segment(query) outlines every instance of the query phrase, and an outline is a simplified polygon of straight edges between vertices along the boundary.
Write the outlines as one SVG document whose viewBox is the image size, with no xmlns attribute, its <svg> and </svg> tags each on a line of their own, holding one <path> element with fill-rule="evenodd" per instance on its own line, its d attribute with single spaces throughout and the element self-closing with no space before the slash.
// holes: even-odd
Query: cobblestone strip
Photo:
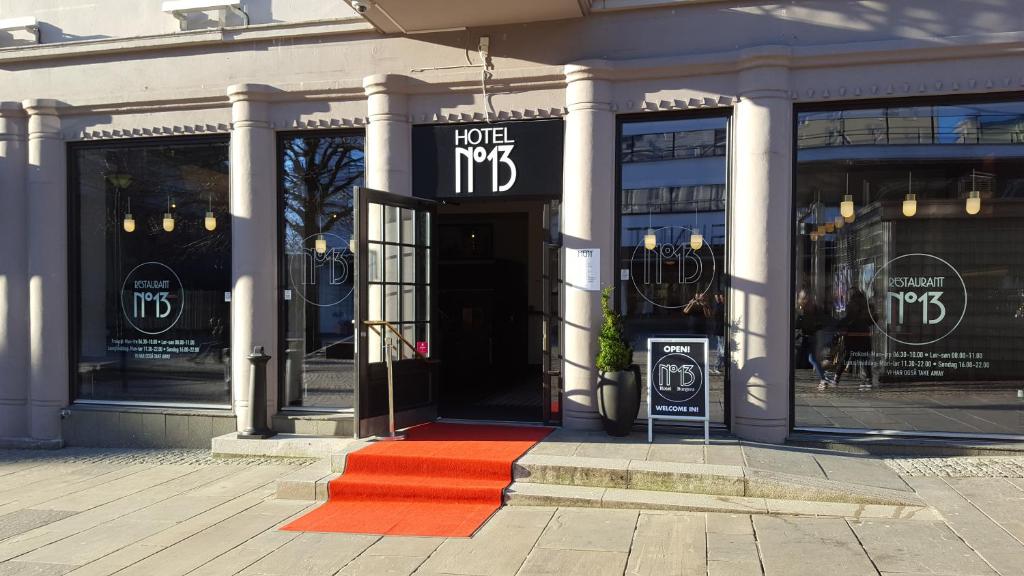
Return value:
<svg viewBox="0 0 1024 576">
<path fill-rule="evenodd" d="M 1024 478 L 1024 457 L 1015 456 L 991 457 L 939 457 L 917 458 L 891 458 L 884 461 L 901 476 L 908 477 L 943 477 L 966 478 Z"/>
<path fill-rule="evenodd" d="M 73 447 L 59 450 L 20 450 L 8 449 L 0 450 L 0 464 L 11 462 L 36 462 L 48 464 L 65 463 L 99 463 L 125 465 L 138 464 L 165 465 L 230 465 L 239 466 L 290 465 L 301 467 L 314 463 L 318 459 L 308 458 L 278 458 L 254 456 L 230 457 L 213 457 L 208 449 L 144 449 L 122 448 L 85 448 Z"/>
</svg>

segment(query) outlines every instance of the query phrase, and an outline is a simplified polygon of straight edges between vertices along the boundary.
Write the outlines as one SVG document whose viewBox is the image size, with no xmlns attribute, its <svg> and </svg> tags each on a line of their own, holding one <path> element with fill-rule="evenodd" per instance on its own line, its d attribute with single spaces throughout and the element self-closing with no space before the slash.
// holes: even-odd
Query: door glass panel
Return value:
<svg viewBox="0 0 1024 576">
<path fill-rule="evenodd" d="M 385 320 L 392 323 L 401 321 L 400 313 L 399 285 L 388 284 L 384 285 L 385 297 Z"/>
<path fill-rule="evenodd" d="M 415 259 L 416 249 L 411 246 L 402 246 L 401 249 L 402 260 L 401 265 L 401 274 L 403 283 L 411 283 L 416 282 L 416 273 L 417 269 Z"/>
<path fill-rule="evenodd" d="M 399 246 L 389 244 L 384 246 L 386 255 L 384 266 L 384 282 L 399 282 Z"/>
<path fill-rule="evenodd" d="M 368 261 L 367 265 L 368 271 L 368 282 L 383 282 L 384 274 L 383 270 L 384 266 L 384 247 L 382 244 L 370 243 L 368 246 Z"/>
<path fill-rule="evenodd" d="M 401 226 L 401 242 L 407 244 L 415 244 L 415 211 L 403 208 L 400 210 Z"/>
<path fill-rule="evenodd" d="M 417 291 L 415 286 L 411 285 L 402 285 L 402 307 L 401 320 L 404 322 L 412 322 L 416 320 L 416 297 Z"/>
<path fill-rule="evenodd" d="M 647 342 L 648 337 L 705 337 L 709 338 L 710 416 L 712 423 L 725 423 L 726 358 L 725 291 L 727 284 L 724 272 L 727 249 L 726 218 L 727 167 L 726 140 L 728 117 L 631 121 L 623 124 L 621 149 L 633 151 L 620 156 L 621 179 L 620 234 L 615 276 L 618 280 L 615 295 L 634 354 L 634 360 L 641 368 L 646 396 Z M 641 416 L 645 417 L 646 409 L 641 407 Z"/>
<path fill-rule="evenodd" d="M 360 184 L 363 172 L 363 135 L 282 136 L 278 171 L 281 177 L 282 263 L 285 286 L 281 296 L 281 321 L 285 334 L 281 354 L 285 361 L 279 362 L 280 402 L 283 408 L 293 407 L 334 409 L 351 408 L 353 404 L 355 375 L 354 256 L 349 249 L 354 229 L 354 204 L 353 187 Z M 370 277 L 380 274 L 381 260 L 371 247 L 369 251 Z M 380 210 L 377 206 L 377 225 L 369 225 L 369 236 L 379 235 Z"/>
<path fill-rule="evenodd" d="M 376 203 L 368 203 L 368 212 L 367 237 L 369 241 L 383 241 L 383 206 Z"/>
<path fill-rule="evenodd" d="M 400 242 L 399 229 L 399 208 L 394 206 L 385 206 L 384 209 L 385 215 L 385 228 L 384 241 L 389 242 L 396 243 Z"/>
</svg>

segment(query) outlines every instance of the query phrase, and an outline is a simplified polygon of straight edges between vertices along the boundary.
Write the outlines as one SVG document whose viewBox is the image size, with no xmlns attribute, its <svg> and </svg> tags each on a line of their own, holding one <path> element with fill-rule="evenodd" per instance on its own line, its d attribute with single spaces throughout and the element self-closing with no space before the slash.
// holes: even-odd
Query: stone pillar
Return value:
<svg viewBox="0 0 1024 576">
<path fill-rule="evenodd" d="M 412 139 L 408 108 L 408 96 L 404 93 L 405 76 L 383 74 L 365 77 L 363 83 L 367 98 L 369 121 L 366 132 L 365 157 L 365 184 L 369 188 L 408 196 L 412 196 Z"/>
<path fill-rule="evenodd" d="M 790 341 L 790 323 L 793 305 L 791 285 L 792 185 L 793 116 L 788 70 L 785 66 L 760 66 L 739 73 L 739 100 L 735 107 L 731 231 L 732 278 L 729 310 L 734 350 L 731 376 L 732 430 L 739 437 L 763 442 L 782 443 L 789 430 Z"/>
<path fill-rule="evenodd" d="M 614 286 L 615 249 L 614 242 L 615 218 L 614 194 L 616 155 L 616 136 L 615 115 L 611 108 L 611 82 L 600 78 L 592 67 L 569 65 L 565 67 L 566 81 L 566 106 L 562 219 L 563 241 L 566 249 L 596 248 L 600 250 L 600 270 L 601 286 Z M 601 323 L 600 292 L 583 290 L 567 283 L 565 289 L 564 318 L 564 367 L 563 426 L 572 429 L 598 429 L 601 425 L 595 396 L 597 373 L 594 366 L 597 349 L 597 338 Z"/>
<path fill-rule="evenodd" d="M 61 106 L 56 100 L 26 100 L 22 105 L 28 114 L 27 167 L 27 261 L 29 297 L 29 371 L 30 435 L 37 441 L 61 442 L 60 409 L 68 404 L 69 379 L 68 288 L 68 252 L 66 147 L 62 137 L 58 111 Z"/>
<path fill-rule="evenodd" d="M 278 345 L 278 302 L 277 235 L 278 219 L 277 204 L 276 141 L 269 117 L 272 88 L 264 85 L 241 84 L 230 86 L 227 91 L 232 107 L 232 125 L 230 149 L 230 197 L 232 265 L 231 342 L 232 384 L 233 402 L 238 420 L 238 430 L 242 429 L 249 413 L 249 382 L 251 365 L 248 359 L 255 345 L 264 345 L 265 352 L 273 357 L 267 367 L 268 416 L 277 412 L 277 365 L 281 351 Z"/>
<path fill-rule="evenodd" d="M 28 215 L 25 185 L 27 118 L 19 102 L 0 102 L 0 195 L 0 269 L 0 438 L 21 438 L 29 436 L 28 379 L 28 336 L 29 332 L 26 223 Z"/>
</svg>

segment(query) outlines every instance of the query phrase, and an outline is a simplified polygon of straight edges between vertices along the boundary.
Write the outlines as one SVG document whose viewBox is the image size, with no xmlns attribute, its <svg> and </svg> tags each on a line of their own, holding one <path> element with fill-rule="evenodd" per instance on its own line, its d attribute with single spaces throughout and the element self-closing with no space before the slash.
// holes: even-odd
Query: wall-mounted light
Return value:
<svg viewBox="0 0 1024 576">
<path fill-rule="evenodd" d="M 206 230 L 211 231 L 215 231 L 217 224 L 217 220 L 212 210 L 212 195 L 208 195 L 209 202 L 209 206 L 208 210 L 205 215 L 204 220 L 204 226 Z"/>
<path fill-rule="evenodd" d="M 318 235 L 316 239 L 315 238 L 314 246 L 316 253 L 321 254 L 325 254 L 327 250 L 327 241 L 322 233 Z"/>
<path fill-rule="evenodd" d="M 172 232 L 175 227 L 175 221 L 172 214 L 171 209 L 172 206 L 170 201 L 170 197 L 168 195 L 168 208 L 163 217 L 162 226 L 165 232 Z"/>
<path fill-rule="evenodd" d="M 130 201 L 130 195 L 128 198 L 128 209 L 124 215 L 123 224 L 123 228 L 125 232 L 130 233 L 134 232 L 136 228 L 136 224 L 131 212 Z"/>
</svg>

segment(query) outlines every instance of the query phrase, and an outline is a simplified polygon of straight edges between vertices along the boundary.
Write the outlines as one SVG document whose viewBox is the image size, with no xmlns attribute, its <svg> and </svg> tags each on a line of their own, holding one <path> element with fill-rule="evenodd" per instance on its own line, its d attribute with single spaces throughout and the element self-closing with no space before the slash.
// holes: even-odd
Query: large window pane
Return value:
<svg viewBox="0 0 1024 576">
<path fill-rule="evenodd" d="M 1024 384 L 1024 251 L 1019 240 L 1024 221 L 1024 147 L 1014 139 L 1024 123 L 1024 107 L 1019 102 L 971 105 L 885 108 L 888 137 L 854 151 L 841 149 L 816 135 L 822 116 L 863 117 L 864 111 L 848 110 L 799 114 L 795 210 L 795 420 L 798 427 L 945 433 L 1024 435 L 1024 404 L 1017 397 Z M 841 211 L 844 200 L 848 201 L 846 217 Z"/>
<path fill-rule="evenodd" d="M 72 153 L 72 191 L 77 212 L 77 300 L 73 310 L 77 317 L 76 353 L 78 361 L 76 399 L 87 400 L 214 405 L 230 404 L 229 363 L 230 313 L 226 295 L 231 289 L 230 220 L 228 213 L 228 143 L 220 138 L 192 142 L 170 140 L 155 142 L 76 147 Z"/>
<path fill-rule="evenodd" d="M 724 424 L 725 332 L 724 268 L 726 251 L 726 149 L 727 117 L 697 119 L 632 121 L 622 124 L 621 164 L 620 244 L 617 257 L 619 285 L 616 295 L 634 352 L 634 359 L 642 368 L 646 398 L 647 338 L 654 336 L 708 337 L 711 343 L 711 421 Z M 704 238 L 698 248 L 692 242 L 697 232 Z M 654 242 L 644 242 L 648 235 Z"/>
<path fill-rule="evenodd" d="M 283 261 L 286 286 L 283 296 L 283 317 L 286 339 L 281 370 L 281 404 L 285 407 L 335 409 L 352 407 L 354 382 L 354 258 L 349 249 L 353 231 L 353 187 L 361 184 L 364 170 L 362 135 L 335 134 L 331 135 L 285 136 L 282 140 L 280 166 L 283 219 Z M 383 273 L 384 260 L 379 245 L 372 245 L 368 259 L 371 278 L 380 278 Z M 380 212 L 371 210 L 369 234 L 380 238 Z"/>
</svg>

